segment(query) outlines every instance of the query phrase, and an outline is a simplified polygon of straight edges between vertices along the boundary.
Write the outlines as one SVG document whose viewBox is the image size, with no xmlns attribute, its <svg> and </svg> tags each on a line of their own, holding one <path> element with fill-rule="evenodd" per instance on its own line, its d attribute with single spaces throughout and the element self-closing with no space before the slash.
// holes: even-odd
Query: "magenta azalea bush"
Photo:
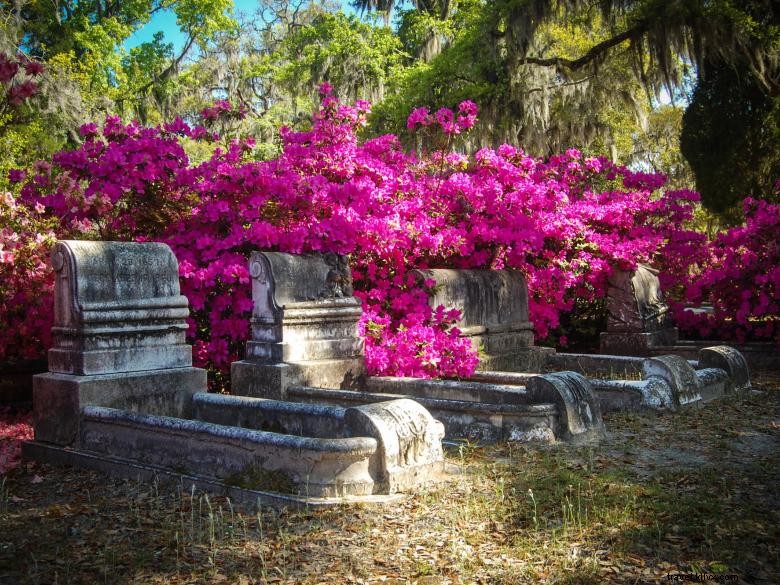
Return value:
<svg viewBox="0 0 780 585">
<path fill-rule="evenodd" d="M 40 358 L 50 343 L 50 332 L 53 316 L 53 301 L 52 297 L 53 275 L 48 265 L 48 250 L 55 240 L 54 222 L 39 219 L 39 214 L 44 211 L 41 205 L 31 210 L 19 204 L 11 193 L 0 193 L 0 360 Z"/>
<path fill-rule="evenodd" d="M 185 140 L 214 139 L 201 127 L 191 127 L 180 120 L 152 129 L 107 118 L 101 130 L 92 124 L 82 128 L 83 146 L 56 155 L 51 165 L 41 163 L 29 177 L 18 176 L 21 202 L 44 221 L 56 217 L 58 237 L 151 240 L 168 242 L 179 259 L 182 288 L 191 303 L 190 335 L 197 364 L 223 372 L 239 357 L 248 335 L 252 303 L 247 263 L 249 252 L 257 249 L 293 252 L 324 251 L 350 255 L 356 292 L 365 310 L 359 329 L 365 338 L 367 367 L 372 374 L 421 376 L 470 375 L 477 365 L 476 354 L 454 326 L 458 312 L 428 305 L 429 281 L 421 288 L 409 272 L 416 268 L 510 268 L 522 271 L 529 281 L 531 315 L 538 336 L 546 337 L 577 298 L 596 299 L 604 295 L 607 275 L 615 267 L 630 268 L 635 262 L 663 258 L 678 275 L 688 271 L 686 248 L 702 243 L 698 235 L 683 228 L 699 198 L 691 191 L 662 191 L 663 176 L 632 172 L 603 158 L 586 158 L 573 149 L 543 162 L 508 144 L 468 156 L 449 149 L 420 154 L 404 152 L 397 136 L 387 135 L 360 142 L 356 136 L 370 110 L 370 104 L 342 105 L 323 87 L 323 102 L 308 133 L 281 129 L 282 155 L 263 163 L 252 160 L 252 140 L 234 141 L 200 165 L 191 165 L 182 146 Z M 465 101 L 456 111 L 416 109 L 409 117 L 409 129 L 440 132 L 449 147 L 477 122 L 477 106 Z M 236 112 L 225 103 L 207 111 L 208 124 Z M 38 299 L 46 297 L 47 276 L 36 275 Z M 16 288 L 32 288 L 32 284 L 17 283 Z M 43 331 L 49 324 L 35 323 Z"/>
<path fill-rule="evenodd" d="M 718 235 L 706 250 L 706 256 L 699 259 L 700 267 L 686 282 L 685 291 L 686 303 L 678 302 L 673 305 L 674 320 L 685 333 L 707 339 L 733 339 L 741 343 L 750 340 L 773 340 L 780 344 L 780 216 L 780 206 L 747 198 L 743 203 L 745 224 Z M 709 313 L 696 313 L 686 310 L 686 304 L 696 304 L 709 303 L 713 310 Z"/>
<path fill-rule="evenodd" d="M 12 106 L 19 106 L 39 92 L 39 85 L 36 80 L 44 71 L 43 64 L 29 58 L 23 54 L 12 56 L 4 52 L 0 52 L 0 91 L 3 99 L 0 99 L 0 109 L 6 103 Z"/>
</svg>

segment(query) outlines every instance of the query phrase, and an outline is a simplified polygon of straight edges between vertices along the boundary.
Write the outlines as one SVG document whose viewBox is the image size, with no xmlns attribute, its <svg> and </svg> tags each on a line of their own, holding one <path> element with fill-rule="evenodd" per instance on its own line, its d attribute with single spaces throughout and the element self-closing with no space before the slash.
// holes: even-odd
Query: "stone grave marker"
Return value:
<svg viewBox="0 0 780 585">
<path fill-rule="evenodd" d="M 253 252 L 250 259 L 250 269 L 254 307 L 251 324 L 251 339 L 247 344 L 246 359 L 233 364 L 231 370 L 232 389 L 234 394 L 284 399 L 287 386 L 300 384 L 334 388 L 354 387 L 364 375 L 363 340 L 358 336 L 357 325 L 362 313 L 360 300 L 353 295 L 351 273 L 345 256 L 317 253 L 298 255 L 275 252 Z"/>
<path fill-rule="evenodd" d="M 480 370 L 528 371 L 537 372 L 541 371 L 547 356 L 553 353 L 553 349 L 534 346 L 533 327 L 528 314 L 528 292 L 526 280 L 519 272 L 508 270 L 475 270 L 430 269 L 416 271 L 421 282 L 426 279 L 433 279 L 437 285 L 430 301 L 432 308 L 442 305 L 446 308 L 459 310 L 462 318 L 455 324 L 480 352 Z"/>
<path fill-rule="evenodd" d="M 658 271 L 644 264 L 638 264 L 634 272 L 615 270 L 610 277 L 607 295 L 607 308 L 608 312 L 607 331 L 600 334 L 600 348 L 603 353 L 625 355 L 649 355 L 651 349 L 658 346 L 674 345 L 678 338 L 678 331 L 669 321 L 668 306 L 665 302 L 658 277 Z"/>
<path fill-rule="evenodd" d="M 86 405 L 104 406 L 151 414 L 182 416 L 188 411 L 192 394 L 206 389 L 206 370 L 192 367 L 191 348 L 185 341 L 188 300 L 180 294 L 177 260 L 168 246 L 157 243 L 100 242 L 92 241 L 60 241 L 54 247 L 51 258 L 55 273 L 53 345 L 48 354 L 49 372 L 33 378 L 34 424 L 36 440 L 62 445 L 73 445 L 78 442 L 79 412 Z"/>
</svg>

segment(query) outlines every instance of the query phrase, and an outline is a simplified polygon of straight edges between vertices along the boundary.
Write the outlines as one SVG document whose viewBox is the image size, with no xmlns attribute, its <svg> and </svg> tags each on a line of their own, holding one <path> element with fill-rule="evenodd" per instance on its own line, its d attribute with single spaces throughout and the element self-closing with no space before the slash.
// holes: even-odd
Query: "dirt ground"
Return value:
<svg viewBox="0 0 780 585">
<path fill-rule="evenodd" d="M 445 482 L 386 506 L 345 506 L 327 510 L 240 510 L 223 498 L 151 484 L 109 478 L 98 473 L 26 463 L 3 477 L 0 492 L 0 583 L 242 583 L 664 583 L 695 579 L 714 582 L 772 584 L 780 582 L 780 526 L 778 446 L 780 439 L 780 374 L 754 374 L 755 391 L 674 413 L 621 413 L 604 417 L 610 436 L 596 447 L 464 444 L 448 451 L 448 461 L 455 471 Z"/>
</svg>

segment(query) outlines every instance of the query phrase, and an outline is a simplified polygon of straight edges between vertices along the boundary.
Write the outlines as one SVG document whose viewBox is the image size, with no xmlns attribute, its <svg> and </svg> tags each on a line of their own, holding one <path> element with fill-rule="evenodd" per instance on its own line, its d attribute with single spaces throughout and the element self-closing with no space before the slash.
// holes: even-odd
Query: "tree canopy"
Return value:
<svg viewBox="0 0 780 585">
<path fill-rule="evenodd" d="M 252 134 L 260 139 L 259 157 L 278 152 L 277 127 L 307 127 L 320 83 L 328 82 L 341 100 L 367 99 L 375 104 L 367 133 L 405 132 L 406 116 L 415 106 L 450 107 L 467 98 L 481 105 L 480 122 L 465 148 L 516 142 L 532 155 L 545 156 L 571 147 L 670 175 L 681 184 L 688 180 L 691 167 L 706 207 L 727 215 L 741 195 L 776 198 L 774 182 L 778 172 L 777 118 L 780 83 L 780 27 L 772 0 L 500 0 L 354 0 L 319 2 L 307 0 L 258 0 L 256 8 L 241 16 L 235 12 L 232 0 L 60 0 L 56 1 L 1 2 L 3 52 L 23 54 L 46 65 L 38 94 L 3 120 L 6 151 L 20 153 L 78 141 L 77 126 L 110 113 L 152 124 L 180 117 L 190 120 L 217 98 L 240 104 L 243 114 L 222 131 L 224 137 Z M 184 40 L 176 47 L 162 34 L 129 49 L 126 41 L 161 11 L 172 11 Z M 44 140 L 35 128 L 53 127 Z M 665 95 L 674 97 L 671 104 L 660 107 Z M 677 137 L 682 132 L 684 161 Z"/>
<path fill-rule="evenodd" d="M 423 57 L 399 79 L 396 95 L 380 106 L 383 124 L 396 122 L 411 102 L 447 103 L 470 94 L 483 102 L 483 119 L 490 120 L 483 141 L 516 140 L 537 154 L 559 150 L 562 143 L 576 144 L 584 149 L 605 150 L 624 159 L 640 153 L 625 137 L 646 135 L 650 107 L 662 93 L 672 94 L 686 89 L 686 83 L 695 78 L 696 86 L 682 127 L 686 142 L 685 155 L 691 164 L 706 207 L 721 213 L 734 206 L 739 196 L 776 197 L 775 181 L 778 169 L 777 116 L 780 91 L 780 31 L 776 3 L 769 0 L 649 0 L 585 2 L 578 0 L 500 0 L 488 3 L 472 0 L 455 0 L 449 2 L 354 1 L 359 10 L 399 11 L 399 32 L 410 53 Z M 728 120 L 725 127 L 718 127 L 722 115 Z"/>
</svg>

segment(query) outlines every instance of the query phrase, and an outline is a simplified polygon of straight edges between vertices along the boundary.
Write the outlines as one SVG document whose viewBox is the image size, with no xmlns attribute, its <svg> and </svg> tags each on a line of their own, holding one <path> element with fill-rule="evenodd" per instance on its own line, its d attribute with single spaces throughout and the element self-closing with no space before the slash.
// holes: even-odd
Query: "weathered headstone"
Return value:
<svg viewBox="0 0 780 585">
<path fill-rule="evenodd" d="M 81 375 L 128 372 L 191 366 L 191 347 L 185 343 L 186 318 L 189 314 L 187 298 L 180 294 L 177 261 L 167 245 L 155 243 L 140 244 L 119 242 L 63 241 L 56 245 L 52 254 L 52 265 L 56 273 L 55 298 L 55 321 L 52 329 L 53 345 L 48 354 L 50 372 Z"/>
<path fill-rule="evenodd" d="M 51 257 L 55 275 L 55 315 L 53 332 L 53 346 L 49 351 L 49 373 L 34 376 L 33 395 L 36 440 L 63 445 L 73 445 L 78 441 L 79 413 L 84 405 L 104 406 L 151 414 L 182 416 L 190 409 L 191 394 L 207 389 L 205 370 L 192 367 L 191 347 L 185 343 L 186 319 L 189 313 L 187 299 L 180 294 L 177 260 L 165 244 L 80 241 L 60 241 L 55 246 Z"/>
<path fill-rule="evenodd" d="M 468 337 L 479 352 L 481 370 L 529 371 L 536 372 L 541 371 L 547 355 L 553 353 L 553 349 L 534 346 L 533 327 L 529 319 L 528 308 L 528 292 L 526 280 L 519 272 L 507 270 L 468 270 L 431 269 L 415 271 L 421 281 L 432 278 L 436 283 L 435 291 L 429 300 L 432 307 L 443 305 L 446 309 L 458 309 L 462 316 L 456 324 L 463 336 Z"/>
<path fill-rule="evenodd" d="M 658 271 L 644 264 L 638 264 L 636 269 L 632 272 L 616 270 L 610 275 L 607 296 L 607 308 L 608 312 L 607 331 L 600 334 L 600 348 L 603 353 L 626 355 L 648 355 L 653 347 L 673 345 L 678 341 L 678 331 L 669 321 L 668 306 L 665 302 L 658 277 Z"/>
<path fill-rule="evenodd" d="M 273 252 L 254 252 L 249 260 L 254 306 L 251 325 L 251 339 L 247 344 L 246 359 L 233 364 L 230 372 L 233 394 L 283 399 L 289 385 L 309 385 L 335 388 L 355 386 L 364 374 L 363 341 L 357 334 L 357 325 L 362 313 L 360 300 L 353 296 L 351 273 L 345 256 L 313 253 L 301 255 Z"/>
</svg>

